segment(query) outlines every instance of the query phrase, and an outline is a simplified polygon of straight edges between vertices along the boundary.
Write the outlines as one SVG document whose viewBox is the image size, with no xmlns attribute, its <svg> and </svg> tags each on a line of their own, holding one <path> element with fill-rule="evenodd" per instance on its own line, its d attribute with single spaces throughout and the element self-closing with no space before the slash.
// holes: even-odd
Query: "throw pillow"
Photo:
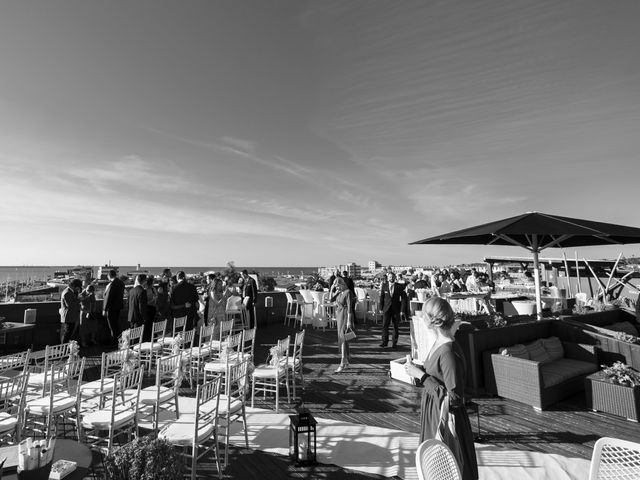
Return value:
<svg viewBox="0 0 640 480">
<path fill-rule="evenodd" d="M 529 354 L 527 348 L 522 344 L 518 344 L 508 347 L 504 347 L 499 350 L 499 353 L 502 355 L 516 357 L 529 360 Z"/>
<path fill-rule="evenodd" d="M 529 354 L 529 358 L 534 361 L 542 363 L 552 361 L 544 346 L 541 340 L 538 339 L 526 345 L 527 350 Z"/>
<path fill-rule="evenodd" d="M 564 351 L 562 343 L 558 337 L 550 337 L 542 339 L 543 345 L 549 356 L 551 361 L 558 360 L 564 358 Z"/>
</svg>

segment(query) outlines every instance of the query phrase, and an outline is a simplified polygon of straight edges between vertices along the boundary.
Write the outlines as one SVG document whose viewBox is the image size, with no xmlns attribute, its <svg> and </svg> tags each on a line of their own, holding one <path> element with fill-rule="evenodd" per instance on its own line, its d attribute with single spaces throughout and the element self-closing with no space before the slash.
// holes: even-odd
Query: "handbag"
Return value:
<svg viewBox="0 0 640 480">
<path fill-rule="evenodd" d="M 353 329 L 350 328 L 345 332 L 344 337 L 346 341 L 350 341 L 355 339 L 357 338 L 356 334 L 353 330 Z"/>
</svg>

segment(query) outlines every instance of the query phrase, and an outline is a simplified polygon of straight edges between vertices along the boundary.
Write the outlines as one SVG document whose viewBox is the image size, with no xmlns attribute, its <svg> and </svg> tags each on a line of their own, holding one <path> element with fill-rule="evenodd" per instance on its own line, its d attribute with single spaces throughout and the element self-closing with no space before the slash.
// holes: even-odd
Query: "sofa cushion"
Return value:
<svg viewBox="0 0 640 480">
<path fill-rule="evenodd" d="M 551 361 L 551 359 L 542 342 L 541 339 L 538 339 L 526 345 L 527 350 L 529 354 L 530 359 L 541 363 L 545 363 Z"/>
<path fill-rule="evenodd" d="M 619 322 L 608 325 L 603 328 L 607 328 L 606 329 L 618 332 L 623 332 L 631 335 L 638 336 L 638 331 L 636 327 L 628 321 Z"/>
<path fill-rule="evenodd" d="M 549 356 L 552 361 L 562 359 L 564 356 L 564 349 L 561 342 L 559 338 L 554 336 L 555 337 L 551 337 L 542 339 L 543 345 Z"/>
<path fill-rule="evenodd" d="M 529 354 L 527 348 L 522 344 L 518 344 L 508 347 L 504 347 L 499 350 L 500 355 L 516 357 L 529 360 Z"/>
<path fill-rule="evenodd" d="M 586 375 L 594 372 L 598 369 L 595 364 L 578 360 L 564 358 L 543 364 L 540 368 L 542 376 L 543 387 L 551 387 L 565 381 L 581 375 Z"/>
</svg>

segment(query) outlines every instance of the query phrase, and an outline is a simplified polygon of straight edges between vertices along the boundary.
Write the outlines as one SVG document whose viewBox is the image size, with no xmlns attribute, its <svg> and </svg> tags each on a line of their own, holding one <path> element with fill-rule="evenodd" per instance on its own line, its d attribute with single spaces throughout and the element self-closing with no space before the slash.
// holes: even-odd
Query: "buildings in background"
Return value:
<svg viewBox="0 0 640 480">
<path fill-rule="evenodd" d="M 352 278 L 370 278 L 385 271 L 392 271 L 397 274 L 406 274 L 408 273 L 412 275 L 422 273 L 431 275 L 436 268 L 446 266 L 427 266 L 405 265 L 383 265 L 375 260 L 370 260 L 366 267 L 358 265 L 354 262 L 331 266 L 318 267 L 318 274 L 323 278 L 327 279 L 338 270 L 340 272 L 347 271 Z M 469 270 L 474 267 L 479 271 L 486 271 L 486 263 L 473 263 L 475 264 L 455 265 L 446 265 L 449 269 L 453 268 L 461 270 Z"/>
</svg>

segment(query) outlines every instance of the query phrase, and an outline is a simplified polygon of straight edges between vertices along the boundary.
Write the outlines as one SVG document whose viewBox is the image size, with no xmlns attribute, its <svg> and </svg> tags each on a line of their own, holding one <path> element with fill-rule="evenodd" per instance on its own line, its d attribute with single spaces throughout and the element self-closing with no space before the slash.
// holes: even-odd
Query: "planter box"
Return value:
<svg viewBox="0 0 640 480">
<path fill-rule="evenodd" d="M 602 372 L 597 372 L 585 378 L 587 408 L 623 417 L 638 422 L 640 418 L 640 386 L 630 387 L 612 383 L 607 380 Z"/>
</svg>

